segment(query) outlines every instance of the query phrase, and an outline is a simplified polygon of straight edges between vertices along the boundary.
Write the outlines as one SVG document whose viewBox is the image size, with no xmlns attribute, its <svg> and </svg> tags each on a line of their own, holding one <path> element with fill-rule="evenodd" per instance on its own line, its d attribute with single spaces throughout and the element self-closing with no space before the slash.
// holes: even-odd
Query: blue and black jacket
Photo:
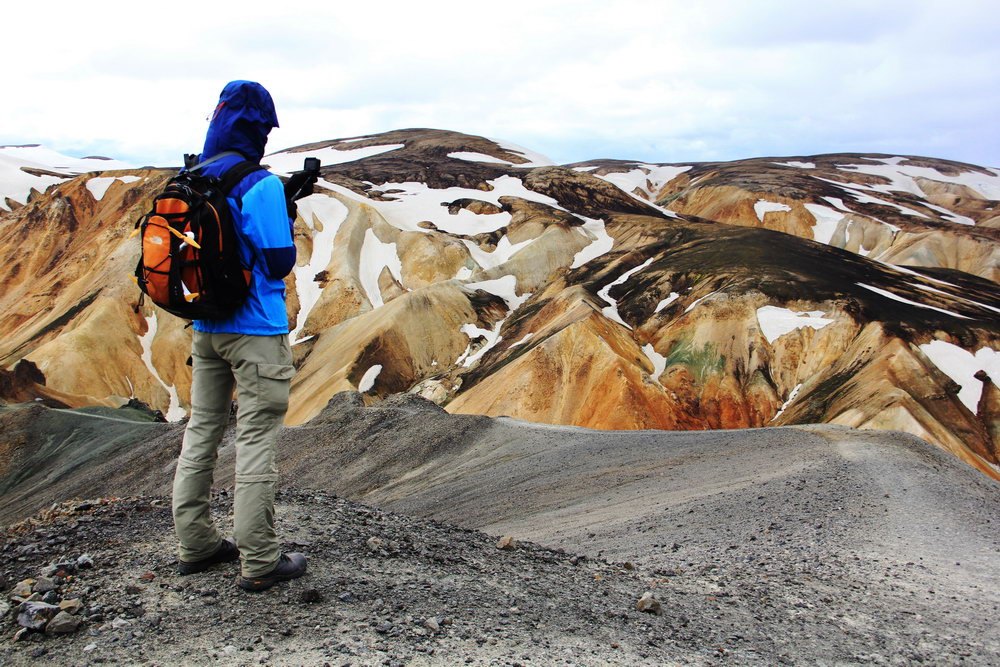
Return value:
<svg viewBox="0 0 1000 667">
<path fill-rule="evenodd" d="M 218 320 L 195 320 L 194 329 L 199 332 L 259 335 L 288 334 L 284 279 L 294 268 L 296 256 L 282 183 L 278 177 L 260 169 L 243 178 L 231 191 L 228 199 L 240 244 L 241 259 L 246 267 L 252 268 L 252 283 L 247 301 L 229 318 Z M 268 134 L 278 123 L 272 99 L 268 91 L 259 84 L 247 81 L 233 81 L 225 87 L 211 121 L 201 156 L 202 162 L 230 150 L 240 154 L 224 156 L 199 169 L 205 175 L 221 178 L 227 170 L 244 159 L 259 163 L 263 156 Z"/>
</svg>

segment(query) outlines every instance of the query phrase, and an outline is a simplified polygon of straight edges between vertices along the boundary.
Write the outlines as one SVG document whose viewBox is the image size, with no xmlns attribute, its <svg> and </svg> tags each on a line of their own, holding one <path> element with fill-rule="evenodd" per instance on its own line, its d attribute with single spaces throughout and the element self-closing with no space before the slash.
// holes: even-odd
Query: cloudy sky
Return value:
<svg viewBox="0 0 1000 667">
<path fill-rule="evenodd" d="M 72 155 L 104 154 L 138 164 L 177 165 L 183 152 L 198 152 L 217 95 L 229 79 L 259 80 L 273 93 L 282 126 L 271 135 L 270 151 L 319 140 L 411 127 L 438 127 L 509 140 L 565 162 L 601 157 L 674 162 L 803 155 L 844 151 L 926 155 L 1000 167 L 1000 5 L 994 0 L 745 0 L 602 0 L 363 2 L 165 2 L 15 2 L 4 8 L 4 35 L 0 43 L 4 75 L 0 144 L 39 143 Z"/>
</svg>

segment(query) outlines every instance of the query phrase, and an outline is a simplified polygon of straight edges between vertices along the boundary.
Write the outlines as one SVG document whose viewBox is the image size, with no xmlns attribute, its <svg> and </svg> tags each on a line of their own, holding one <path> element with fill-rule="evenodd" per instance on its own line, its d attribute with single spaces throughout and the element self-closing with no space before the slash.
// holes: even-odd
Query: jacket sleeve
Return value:
<svg viewBox="0 0 1000 667">
<path fill-rule="evenodd" d="M 269 175 L 252 186 L 242 198 L 243 231 L 247 241 L 252 247 L 257 258 L 263 262 L 263 272 L 271 279 L 282 279 L 290 273 L 294 267 L 296 259 L 296 253 L 286 208 L 282 183 L 277 176 Z"/>
</svg>

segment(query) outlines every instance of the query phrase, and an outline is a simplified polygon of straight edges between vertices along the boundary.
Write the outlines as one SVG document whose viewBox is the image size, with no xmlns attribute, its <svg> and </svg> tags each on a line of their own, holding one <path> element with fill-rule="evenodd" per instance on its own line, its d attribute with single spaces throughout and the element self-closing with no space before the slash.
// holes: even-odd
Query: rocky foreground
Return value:
<svg viewBox="0 0 1000 667">
<path fill-rule="evenodd" d="M 946 664 L 991 665 L 1000 661 L 997 621 L 1000 604 L 1000 485 L 916 437 L 820 425 L 718 432 L 604 432 L 449 414 L 425 400 L 400 396 L 366 407 L 358 394 L 341 394 L 311 425 L 283 429 L 279 444 L 283 490 L 278 500 L 279 531 L 287 546 L 310 554 L 310 575 L 257 596 L 237 590 L 235 566 L 183 578 L 176 575 L 167 491 L 180 435 L 179 426 L 140 420 L 137 410 L 76 412 L 32 406 L 0 412 L 6 432 L 24 441 L 14 452 L 23 467 L 0 474 L 4 515 L 35 513 L 6 530 L 0 557 L 4 609 L 0 626 L 0 664 L 417 664 L 625 664 Z M 33 595 L 73 607 L 60 623 L 79 626 L 65 634 L 25 631 L 16 642 L 20 601 Z M 233 447 L 229 431 L 220 452 L 216 514 L 226 526 L 231 506 Z M 69 496 L 92 497 L 127 494 L 131 500 L 62 502 Z M 17 456 L 57 450 L 39 466 Z M 649 591 L 660 610 L 639 611 L 637 603 Z M 38 513 L 38 496 L 56 507 Z"/>
</svg>

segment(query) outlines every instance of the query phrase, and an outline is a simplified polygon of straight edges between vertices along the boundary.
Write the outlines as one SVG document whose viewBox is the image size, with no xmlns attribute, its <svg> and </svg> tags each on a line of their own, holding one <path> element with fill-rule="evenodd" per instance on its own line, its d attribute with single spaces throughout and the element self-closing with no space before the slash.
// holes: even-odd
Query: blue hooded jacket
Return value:
<svg viewBox="0 0 1000 667">
<path fill-rule="evenodd" d="M 294 267 L 296 256 L 285 200 L 283 184 L 278 177 L 262 169 L 245 177 L 234 187 L 228 198 L 240 244 L 241 259 L 246 267 L 252 267 L 252 283 L 248 299 L 231 317 L 220 320 L 195 320 L 194 329 L 201 332 L 259 335 L 281 335 L 289 332 L 283 279 Z M 268 134 L 278 123 L 273 101 L 267 90 L 257 82 L 233 81 L 225 86 L 209 126 L 201 157 L 204 161 L 226 151 L 237 151 L 240 155 L 224 156 L 199 170 L 205 175 L 221 178 L 227 170 L 244 159 L 258 163 L 263 156 Z"/>
</svg>

